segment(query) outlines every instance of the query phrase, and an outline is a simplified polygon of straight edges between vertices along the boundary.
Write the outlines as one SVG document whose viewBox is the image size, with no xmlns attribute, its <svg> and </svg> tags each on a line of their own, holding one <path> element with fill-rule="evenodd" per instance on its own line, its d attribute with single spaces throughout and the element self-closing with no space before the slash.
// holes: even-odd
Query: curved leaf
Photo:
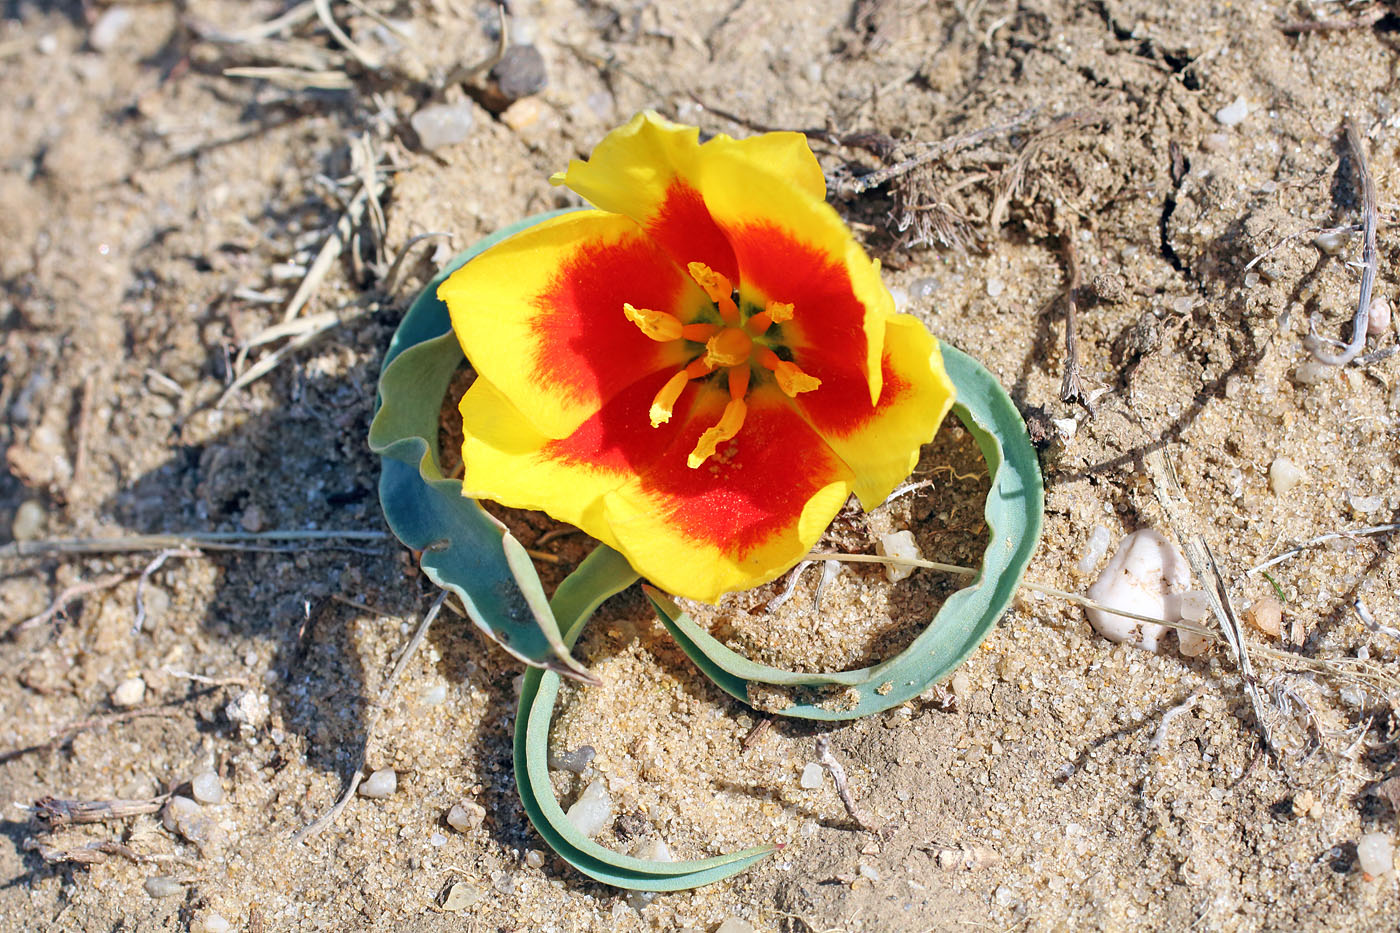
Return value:
<svg viewBox="0 0 1400 933">
<path fill-rule="evenodd" d="M 980 572 L 972 584 L 950 596 L 925 630 L 900 655 L 872 667 L 836 673 L 818 674 L 787 671 L 753 662 L 718 641 L 661 592 L 646 588 L 660 619 L 687 655 L 721 688 L 743 702 L 751 703 L 749 689 L 753 684 L 841 693 L 829 701 L 792 689 L 793 705 L 772 712 L 789 717 L 831 721 L 858 718 L 886 710 L 916 696 L 952 672 L 985 638 L 1010 603 L 1039 540 L 1043 518 L 1044 494 L 1038 460 L 1018 411 L 994 376 L 969 356 L 944 343 L 943 362 L 958 391 L 954 413 L 975 438 L 986 463 L 992 483 L 984 509 L 989 539 Z"/>
<path fill-rule="evenodd" d="M 443 476 L 438 456 L 438 418 L 443 398 L 463 356 L 452 330 L 448 310 L 436 295 L 438 285 L 455 270 L 503 238 L 562 212 L 553 212 L 507 228 L 461 253 L 429 283 L 408 310 L 387 350 L 379 384 L 378 405 L 368 438 L 371 449 L 382 458 L 380 502 L 391 530 L 406 546 L 422 552 L 420 563 L 429 579 L 459 596 L 474 624 L 517 658 L 594 684 L 597 680 L 572 658 L 563 642 L 538 577 L 519 543 L 475 501 L 461 496 L 461 482 Z"/>
<path fill-rule="evenodd" d="M 703 860 L 678 862 L 649 861 L 616 853 L 591 840 L 574 827 L 559 804 L 550 780 L 547 764 L 549 728 L 560 684 L 559 675 L 533 668 L 525 673 L 515 731 L 514 760 L 517 785 L 524 809 L 538 832 L 553 850 L 582 873 L 611 885 L 632 890 L 667 891 L 695 887 L 717 881 L 743 870 L 775 850 L 776 846 L 758 847 Z M 637 574 L 620 553 L 600 544 L 560 586 L 551 604 L 556 618 L 561 622 L 565 644 L 573 647 L 585 623 L 602 601 L 637 581 Z"/>
</svg>

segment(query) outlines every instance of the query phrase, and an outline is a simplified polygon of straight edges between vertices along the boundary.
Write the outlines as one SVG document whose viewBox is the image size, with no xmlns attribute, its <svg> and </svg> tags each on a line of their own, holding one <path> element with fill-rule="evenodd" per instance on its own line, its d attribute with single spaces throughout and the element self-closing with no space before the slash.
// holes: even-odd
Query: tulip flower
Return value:
<svg viewBox="0 0 1400 933">
<path fill-rule="evenodd" d="M 937 342 L 917 319 L 897 312 L 878 270 L 825 199 L 824 177 L 802 134 L 775 132 L 738 140 L 720 135 L 700 144 L 698 131 L 644 112 L 602 140 L 587 161 L 575 160 L 555 178 L 596 206 L 543 221 L 487 250 L 452 275 L 438 290 L 477 378 L 462 399 L 464 495 L 544 511 L 617 549 L 658 588 L 706 602 L 772 580 L 805 556 L 852 492 L 867 510 L 878 505 L 908 475 L 954 401 Z"/>
</svg>

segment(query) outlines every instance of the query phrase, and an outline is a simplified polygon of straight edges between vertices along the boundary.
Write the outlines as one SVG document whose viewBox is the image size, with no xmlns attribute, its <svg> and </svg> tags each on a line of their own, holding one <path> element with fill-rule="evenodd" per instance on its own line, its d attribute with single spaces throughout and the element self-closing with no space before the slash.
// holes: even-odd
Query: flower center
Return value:
<svg viewBox="0 0 1400 933">
<path fill-rule="evenodd" d="M 818 388 L 821 382 L 776 352 L 784 347 L 779 338 L 768 334 L 773 326 L 791 320 L 795 311 L 791 303 L 771 301 L 761 310 L 750 312 L 745 319 L 728 278 L 701 263 L 693 262 L 687 267 L 691 276 L 713 302 L 716 321 L 685 324 L 669 313 L 637 308 L 624 302 L 624 314 L 648 337 L 659 342 L 683 341 L 693 356 L 690 363 L 675 373 L 655 396 L 649 414 L 653 428 L 670 420 L 676 402 L 690 380 L 709 377 L 723 369 L 730 398 L 717 424 L 704 432 L 686 462 L 694 470 L 716 453 L 719 445 L 735 437 L 742 427 L 747 413 L 746 396 L 754 376 L 770 373 L 781 390 L 790 397 Z"/>
</svg>

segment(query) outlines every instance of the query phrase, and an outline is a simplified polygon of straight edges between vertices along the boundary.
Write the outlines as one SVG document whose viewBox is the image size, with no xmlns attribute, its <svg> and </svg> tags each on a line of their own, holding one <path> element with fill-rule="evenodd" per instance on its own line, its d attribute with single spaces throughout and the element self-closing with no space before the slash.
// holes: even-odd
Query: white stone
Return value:
<svg viewBox="0 0 1400 933">
<path fill-rule="evenodd" d="M 452 104 L 440 104 L 427 106 L 412 115 L 410 123 L 424 149 L 430 151 L 462 142 L 468 138 L 474 122 L 473 106 L 466 101 Z"/>
<path fill-rule="evenodd" d="M 146 879 L 144 883 L 144 889 L 151 898 L 162 898 L 180 895 L 185 892 L 184 886 L 174 879 L 163 876 L 154 876 Z"/>
<path fill-rule="evenodd" d="M 267 721 L 270 715 L 270 708 L 267 695 L 250 690 L 245 690 L 231 700 L 225 707 L 225 714 L 229 720 L 239 726 L 241 731 L 247 732 L 257 729 Z"/>
<path fill-rule="evenodd" d="M 452 806 L 446 816 L 446 823 L 459 832 L 465 833 L 483 823 L 485 815 L 485 808 L 473 801 L 466 801 Z"/>
<path fill-rule="evenodd" d="M 1268 472 L 1268 480 L 1271 491 L 1278 496 L 1284 496 L 1307 478 L 1303 470 L 1286 457 L 1277 457 L 1270 465 Z"/>
<path fill-rule="evenodd" d="M 612 822 L 612 803 L 604 781 L 600 778 L 591 782 L 567 812 L 566 816 L 580 832 L 589 837 L 594 837 Z"/>
<path fill-rule="evenodd" d="M 994 299 L 1001 296 L 1005 290 L 1005 282 L 997 278 L 991 278 L 986 281 L 985 285 L 985 289 L 987 296 Z"/>
<path fill-rule="evenodd" d="M 664 841 L 657 836 L 649 836 L 639 841 L 633 848 L 632 855 L 637 858 L 649 861 L 670 863 L 674 861 L 673 855 Z"/>
<path fill-rule="evenodd" d="M 440 705 L 447 700 L 448 690 L 446 684 L 437 684 L 422 693 L 422 700 L 423 704 L 430 707 L 434 707 Z"/>
<path fill-rule="evenodd" d="M 21 504 L 14 515 L 11 526 L 11 535 L 15 541 L 29 541 L 37 539 L 42 532 L 46 516 L 45 509 L 39 501 L 30 500 Z"/>
<path fill-rule="evenodd" d="M 106 51 L 115 46 L 121 35 L 131 23 L 133 15 L 129 9 L 119 6 L 113 6 L 104 11 L 92 26 L 88 36 L 89 45 L 96 51 Z"/>
<path fill-rule="evenodd" d="M 391 768 L 383 768 L 375 771 L 370 775 L 359 785 L 358 792 L 361 796 L 373 799 L 385 799 L 397 791 L 397 773 Z"/>
<path fill-rule="evenodd" d="M 731 917 L 723 921 L 716 929 L 713 933 L 754 933 L 754 929 L 751 924 L 743 920 Z"/>
<path fill-rule="evenodd" d="M 1089 598 L 1103 605 L 1161 619 L 1168 619 L 1167 596 L 1185 591 L 1190 586 L 1190 575 L 1184 558 L 1175 545 L 1153 529 L 1142 529 L 1125 537 L 1094 584 L 1088 590 Z M 1165 625 L 1137 620 L 1099 609 L 1087 609 L 1090 622 L 1099 633 L 1113 641 L 1130 643 L 1150 651 L 1157 651 L 1157 640 L 1165 630 Z"/>
<path fill-rule="evenodd" d="M 892 533 L 879 535 L 876 545 L 878 555 L 911 559 L 922 559 L 923 556 L 912 533 L 906 529 Z M 904 579 L 911 575 L 916 568 L 910 565 L 894 564 L 885 564 L 885 572 L 888 580 L 893 583 Z"/>
<path fill-rule="evenodd" d="M 799 784 L 804 789 L 816 789 L 822 786 L 825 770 L 822 765 L 813 762 L 805 764 L 800 777 Z"/>
<path fill-rule="evenodd" d="M 218 775 L 212 771 L 204 771 L 194 777 L 191 781 L 191 790 L 193 798 L 201 804 L 212 805 L 222 803 L 224 796 L 224 791 Z"/>
<path fill-rule="evenodd" d="M 1241 123 L 1249 114 L 1249 104 L 1245 96 L 1239 95 L 1233 102 L 1217 111 L 1216 118 L 1221 125 L 1228 126 L 1235 126 Z"/>
<path fill-rule="evenodd" d="M 1392 313 L 1390 301 L 1384 297 L 1380 296 L 1373 298 L 1369 306 L 1367 332 L 1371 336 L 1378 336 L 1389 330 L 1392 322 Z"/>
<path fill-rule="evenodd" d="M 1317 385 L 1331 380 L 1339 372 L 1339 367 L 1314 359 L 1310 359 L 1300 364 L 1294 372 L 1294 381 L 1301 385 Z"/>
<path fill-rule="evenodd" d="M 215 912 L 211 912 L 198 921 L 194 928 L 197 933 L 227 933 L 231 928 L 230 922 L 221 915 Z"/>
<path fill-rule="evenodd" d="M 1326 231 L 1317 235 L 1313 242 L 1317 249 L 1328 255 L 1337 255 L 1346 247 L 1352 236 L 1352 231 L 1348 229 Z"/>
<path fill-rule="evenodd" d="M 1386 832 L 1373 832 L 1362 835 L 1357 843 L 1357 853 L 1358 865 L 1363 872 L 1374 877 L 1384 874 L 1394 868 L 1394 846 L 1391 837 Z"/>
<path fill-rule="evenodd" d="M 1106 553 L 1108 546 L 1111 541 L 1111 533 L 1106 527 L 1096 524 L 1091 530 L 1086 540 L 1083 552 L 1075 567 L 1082 573 L 1088 573 L 1093 571 Z"/>
<path fill-rule="evenodd" d="M 950 684 L 954 697 L 960 701 L 964 701 L 971 695 L 971 682 L 969 677 L 963 670 L 959 670 L 953 674 Z"/>
<path fill-rule="evenodd" d="M 146 682 L 139 676 L 126 679 L 116 686 L 110 697 L 111 703 L 118 708 L 131 708 L 140 704 L 144 699 L 146 691 Z"/>
</svg>

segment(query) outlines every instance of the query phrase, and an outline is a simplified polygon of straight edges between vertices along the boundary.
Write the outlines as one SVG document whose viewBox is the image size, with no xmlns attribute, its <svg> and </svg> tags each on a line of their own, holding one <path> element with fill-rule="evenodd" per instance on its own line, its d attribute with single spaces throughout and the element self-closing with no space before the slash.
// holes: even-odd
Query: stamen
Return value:
<svg viewBox="0 0 1400 933">
<path fill-rule="evenodd" d="M 669 421 L 672 416 L 675 403 L 689 381 L 709 374 L 714 369 L 702 359 L 696 359 L 685 368 L 677 372 L 666 382 L 653 399 L 649 414 L 651 426 L 655 428 Z"/>
<path fill-rule="evenodd" d="M 700 262 L 692 262 L 687 265 L 690 275 L 716 305 L 723 320 L 731 326 L 739 324 L 739 310 L 732 297 L 733 288 L 727 277 L 717 272 Z"/>
<path fill-rule="evenodd" d="M 746 403 L 741 399 L 733 399 L 726 406 L 718 424 L 704 432 L 699 439 L 693 452 L 689 455 L 687 463 L 690 468 L 696 469 L 710 457 L 714 455 L 719 444 L 731 439 L 737 434 L 742 427 L 746 416 Z"/>
<path fill-rule="evenodd" d="M 728 372 L 728 387 L 731 399 L 743 399 L 746 395 L 749 386 L 751 369 L 747 363 L 729 367 Z"/>
<path fill-rule="evenodd" d="M 681 331 L 681 336 L 686 340 L 702 343 L 706 342 L 721 329 L 718 325 L 702 323 L 695 323 L 684 326 Z"/>
<path fill-rule="evenodd" d="M 671 314 L 647 309 L 637 309 L 629 303 L 624 303 L 624 313 L 628 320 L 636 324 L 643 334 L 654 341 L 667 342 L 680 339 L 684 329 L 680 320 Z"/>
<path fill-rule="evenodd" d="M 762 312 L 757 313 L 750 317 L 746 327 L 756 335 L 763 335 L 774 322 L 780 324 L 792 319 L 794 312 L 794 307 L 792 303 L 770 301 Z"/>
<path fill-rule="evenodd" d="M 765 349 L 760 353 L 758 358 L 761 365 L 773 371 L 780 389 L 790 397 L 819 388 L 821 384 L 820 380 L 806 373 L 794 363 L 783 360 L 771 350 Z"/>
<path fill-rule="evenodd" d="M 654 398 L 650 408 L 649 414 L 651 426 L 655 428 L 671 419 L 675 403 L 689 380 L 686 372 L 682 370 L 674 374 L 664 385 Z"/>
<path fill-rule="evenodd" d="M 715 368 L 723 366 L 735 366 L 748 361 L 752 350 L 752 339 L 742 328 L 730 327 L 719 332 L 707 342 L 705 360 Z"/>
</svg>

